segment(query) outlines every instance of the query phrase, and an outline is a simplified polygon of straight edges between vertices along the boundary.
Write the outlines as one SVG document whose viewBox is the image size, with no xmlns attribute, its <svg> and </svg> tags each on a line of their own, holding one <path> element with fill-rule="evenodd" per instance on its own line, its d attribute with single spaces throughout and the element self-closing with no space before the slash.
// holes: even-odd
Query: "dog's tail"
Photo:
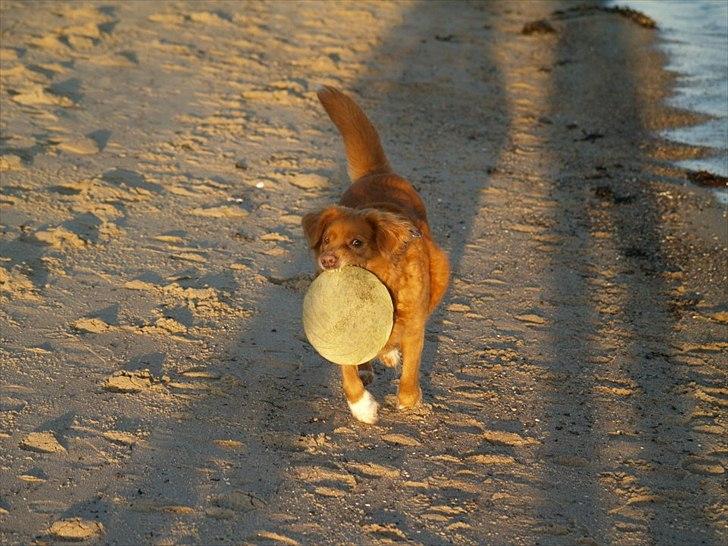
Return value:
<svg viewBox="0 0 728 546">
<path fill-rule="evenodd" d="M 378 133 L 360 107 L 349 97 L 333 86 L 324 86 L 318 90 L 317 95 L 327 113 L 342 135 L 346 152 L 349 176 L 354 181 L 368 174 L 392 172 L 379 139 Z"/>
</svg>

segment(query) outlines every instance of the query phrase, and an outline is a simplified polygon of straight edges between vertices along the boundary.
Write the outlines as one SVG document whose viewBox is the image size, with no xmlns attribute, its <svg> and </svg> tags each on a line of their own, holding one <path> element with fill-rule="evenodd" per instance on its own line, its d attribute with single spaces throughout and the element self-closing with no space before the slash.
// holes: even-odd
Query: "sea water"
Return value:
<svg viewBox="0 0 728 546">
<path fill-rule="evenodd" d="M 661 46 L 668 54 L 668 69 L 678 73 L 677 85 L 668 102 L 674 106 L 710 115 L 712 119 L 705 123 L 668 130 L 662 133 L 663 137 L 674 141 L 713 148 L 708 157 L 677 162 L 680 166 L 693 170 L 702 170 L 728 177 L 728 0 L 608 0 L 607 5 L 631 7 L 653 18 L 657 23 L 662 40 Z M 724 200 L 728 195 L 719 196 Z"/>
</svg>

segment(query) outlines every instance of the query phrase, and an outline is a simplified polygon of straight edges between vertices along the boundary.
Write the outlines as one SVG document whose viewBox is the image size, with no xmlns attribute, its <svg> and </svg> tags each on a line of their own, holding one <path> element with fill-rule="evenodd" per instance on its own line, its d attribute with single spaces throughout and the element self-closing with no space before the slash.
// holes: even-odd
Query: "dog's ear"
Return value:
<svg viewBox="0 0 728 546">
<path fill-rule="evenodd" d="M 419 231 L 410 222 L 399 216 L 389 212 L 374 210 L 369 210 L 364 213 L 366 219 L 374 229 L 376 245 L 381 253 L 390 256 L 395 255 L 404 249 L 407 244 L 413 239 L 421 236 Z"/>
<path fill-rule="evenodd" d="M 331 206 L 318 211 L 306 214 L 302 220 L 302 227 L 310 248 L 314 249 L 318 247 L 321 241 L 322 236 L 328 224 L 343 213 L 341 207 Z"/>
</svg>

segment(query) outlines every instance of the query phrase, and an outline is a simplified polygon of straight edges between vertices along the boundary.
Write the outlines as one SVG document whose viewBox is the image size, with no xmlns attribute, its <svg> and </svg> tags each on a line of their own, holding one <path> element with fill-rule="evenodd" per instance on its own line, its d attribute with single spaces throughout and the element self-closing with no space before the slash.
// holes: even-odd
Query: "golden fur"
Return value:
<svg viewBox="0 0 728 546">
<path fill-rule="evenodd" d="M 352 184 L 343 195 L 338 204 L 307 214 L 302 220 L 303 228 L 319 268 L 324 269 L 353 265 L 365 268 L 375 274 L 388 288 L 393 298 L 395 309 L 395 323 L 389 339 L 378 358 L 389 366 L 397 365 L 401 353 L 402 371 L 398 392 L 398 406 L 403 409 L 417 406 L 422 396 L 419 381 L 420 361 L 427 318 L 441 300 L 449 281 L 449 264 L 447 256 L 432 239 L 424 203 L 410 183 L 393 172 L 383 151 L 377 132 L 362 110 L 352 99 L 335 88 L 327 86 L 318 91 L 318 98 L 343 137 Z M 372 377 L 370 363 L 358 367 L 342 366 L 343 386 L 348 403 L 356 417 L 367 422 L 376 421 L 376 403 L 364 387 L 363 379 L 368 383 Z M 358 408 L 368 402 L 371 410 L 362 417 Z"/>
</svg>

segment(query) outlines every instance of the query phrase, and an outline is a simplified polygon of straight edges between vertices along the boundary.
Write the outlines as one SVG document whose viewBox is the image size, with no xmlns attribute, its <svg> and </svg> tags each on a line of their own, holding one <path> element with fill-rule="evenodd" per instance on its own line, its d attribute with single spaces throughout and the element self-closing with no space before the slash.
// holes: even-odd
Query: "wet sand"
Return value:
<svg viewBox="0 0 728 546">
<path fill-rule="evenodd" d="M 700 156 L 705 150 L 662 141 L 656 132 L 696 121 L 696 115 L 664 106 L 673 84 L 651 30 L 615 13 L 551 14 L 570 5 L 561 2 L 445 3 L 143 3 L 1 3 L 0 248 L 0 543 L 47 544 L 66 539 L 103 544 L 581 544 L 724 543 L 728 538 L 725 492 L 726 446 L 726 218 L 707 190 L 690 186 L 674 160 Z M 396 374 L 379 366 L 372 392 L 385 405 L 375 427 L 354 422 L 345 405 L 336 368 L 322 361 L 306 343 L 300 323 L 300 303 L 313 271 L 299 225 L 302 213 L 335 200 L 347 183 L 341 142 L 316 100 L 315 87 L 327 82 L 355 93 L 378 127 L 393 166 L 413 181 L 429 205 L 431 224 L 454 264 L 451 290 L 428 326 L 421 409 L 406 413 L 395 410 Z M 554 32 L 521 33 L 525 24 L 545 19 Z"/>
</svg>

